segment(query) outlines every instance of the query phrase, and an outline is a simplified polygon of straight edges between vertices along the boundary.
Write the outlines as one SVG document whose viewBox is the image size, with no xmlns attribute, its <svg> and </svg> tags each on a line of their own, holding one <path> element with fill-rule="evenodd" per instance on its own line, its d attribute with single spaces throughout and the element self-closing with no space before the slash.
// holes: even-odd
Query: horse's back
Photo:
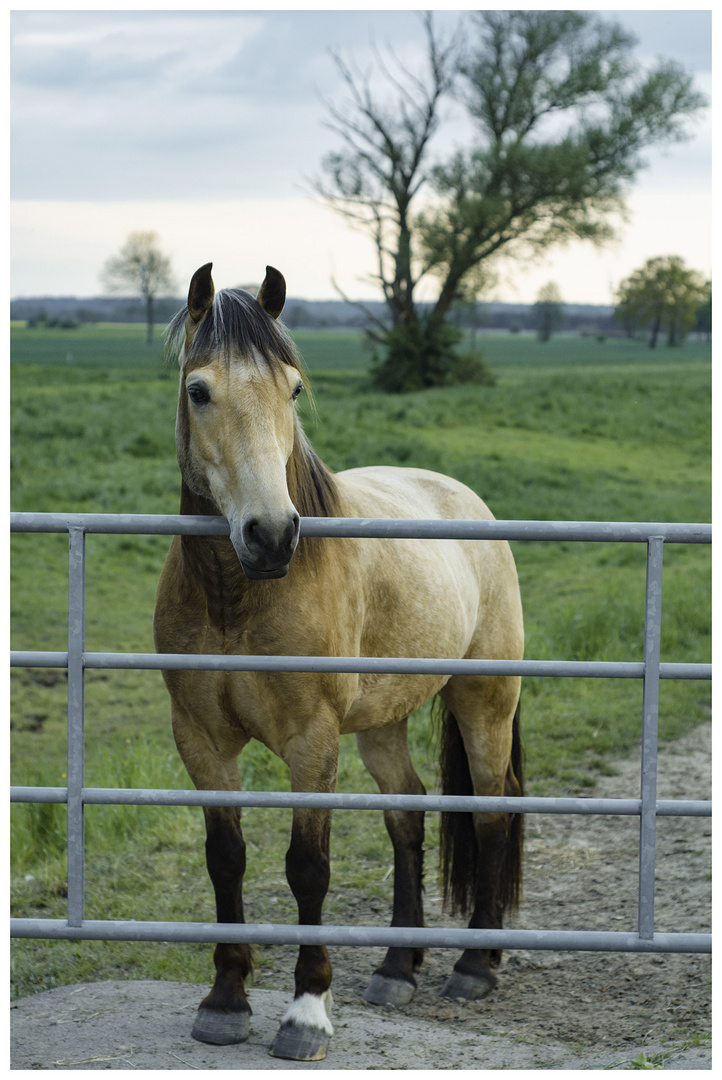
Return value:
<svg viewBox="0 0 722 1080">
<path fill-rule="evenodd" d="M 371 466 L 342 471 L 335 476 L 341 490 L 348 516 L 413 518 L 428 519 L 492 519 L 493 515 L 481 498 L 467 486 L 451 477 L 424 469 L 383 466 Z M 352 514 L 350 507 L 358 511 Z"/>
<path fill-rule="evenodd" d="M 510 621 L 520 623 L 521 616 L 516 569 L 508 542 L 501 540 L 392 540 L 363 540 L 356 546 L 357 558 L 361 561 L 365 578 L 378 590 L 379 583 L 398 597 L 397 620 L 406 608 L 429 604 L 428 613 L 442 613 L 453 606 L 456 625 L 466 624 L 470 631 L 478 622 L 480 615 L 490 616 L 490 608 L 502 605 L 508 614 L 518 608 L 518 618 Z M 378 466 L 351 470 L 337 474 L 345 516 L 431 520 L 492 520 L 493 515 L 482 499 L 468 487 L 452 477 L 421 469 Z"/>
</svg>

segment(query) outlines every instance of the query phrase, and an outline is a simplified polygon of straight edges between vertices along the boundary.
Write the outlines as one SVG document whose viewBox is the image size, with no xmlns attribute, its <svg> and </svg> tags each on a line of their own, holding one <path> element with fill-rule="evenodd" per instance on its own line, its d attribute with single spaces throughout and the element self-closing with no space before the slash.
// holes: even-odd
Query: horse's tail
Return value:
<svg viewBox="0 0 722 1080">
<path fill-rule="evenodd" d="M 442 812 L 440 835 L 441 872 L 445 905 L 454 913 L 469 915 L 480 900 L 487 899 L 488 910 L 497 910 L 500 916 L 518 906 L 521 892 L 524 827 L 524 814 L 511 814 L 504 821 L 503 850 L 499 851 L 499 831 L 489 832 L 486 851 L 483 836 L 480 844 L 475 832 L 472 813 L 468 812 Z M 451 711 L 438 701 L 442 723 L 440 765 L 443 795 L 474 795 L 468 758 L 457 720 Z M 523 755 L 520 731 L 520 707 L 518 703 L 513 720 L 511 753 L 504 791 L 505 795 L 523 795 Z"/>
</svg>

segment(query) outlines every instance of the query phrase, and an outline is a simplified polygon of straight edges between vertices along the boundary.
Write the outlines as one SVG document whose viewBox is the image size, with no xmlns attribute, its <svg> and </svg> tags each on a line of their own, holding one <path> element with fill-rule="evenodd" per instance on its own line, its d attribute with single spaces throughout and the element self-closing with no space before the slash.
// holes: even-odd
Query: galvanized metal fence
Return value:
<svg viewBox="0 0 722 1080">
<path fill-rule="evenodd" d="M 711 952 L 711 933 L 654 932 L 655 833 L 657 816 L 711 816 L 711 802 L 701 800 L 660 800 L 656 798 L 659 679 L 711 679 L 710 663 L 660 663 L 663 559 L 664 543 L 711 544 L 710 524 L 519 521 L 427 521 L 396 519 L 304 518 L 301 523 L 302 536 L 618 542 L 647 544 L 644 651 L 641 662 L 458 660 L 423 658 L 245 656 L 85 652 L 85 538 L 87 533 L 229 535 L 228 523 L 222 518 L 170 515 L 52 514 L 12 513 L 12 531 L 69 533 L 69 598 L 68 647 L 66 652 L 12 652 L 11 663 L 16 666 L 68 669 L 68 754 L 67 787 L 13 787 L 12 802 L 67 803 L 68 881 L 68 919 L 11 919 L 11 934 L 20 938 L 42 938 L 388 946 L 661 952 Z M 84 671 L 96 669 L 169 669 L 387 673 L 514 674 L 529 676 L 642 679 L 643 683 L 642 747 L 640 797 L 624 799 L 432 796 L 87 788 L 84 779 Z M 636 816 L 640 818 L 637 932 L 327 926 L 90 920 L 84 916 L 84 810 L 93 804 L 134 805 L 221 805 L 355 809 L 485 810 L 532 814 L 596 814 Z"/>
</svg>

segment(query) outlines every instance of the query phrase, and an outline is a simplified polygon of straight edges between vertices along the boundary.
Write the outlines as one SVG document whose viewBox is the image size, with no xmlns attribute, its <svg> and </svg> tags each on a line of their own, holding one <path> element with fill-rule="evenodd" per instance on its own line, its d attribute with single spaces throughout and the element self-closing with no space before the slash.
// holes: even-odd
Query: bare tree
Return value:
<svg viewBox="0 0 722 1080">
<path fill-rule="evenodd" d="M 371 279 L 380 286 L 394 325 L 415 317 L 413 292 L 425 269 L 416 266 L 413 245 L 412 201 L 428 178 L 428 145 L 440 122 L 439 102 L 451 89 L 458 60 L 458 40 L 454 38 L 444 46 L 437 40 L 430 13 L 423 15 L 427 46 L 426 71 L 419 75 L 410 71 L 387 49 L 388 60 L 376 49 L 376 65 L 387 94 L 382 104 L 372 91 L 370 76 L 334 53 L 334 59 L 348 91 L 348 100 L 342 105 L 327 103 L 330 119 L 327 126 L 339 135 L 345 147 L 324 157 L 322 166 L 327 178 L 315 181 L 315 190 L 343 216 L 370 234 L 376 251 L 376 270 Z"/>
<path fill-rule="evenodd" d="M 145 303 L 147 330 L 147 343 L 151 345 L 153 338 L 153 310 L 156 297 L 172 293 L 175 287 L 170 259 L 161 252 L 157 233 L 150 231 L 136 231 L 130 233 L 119 253 L 107 260 L 101 274 L 101 280 L 109 292 L 138 294 Z"/>
</svg>

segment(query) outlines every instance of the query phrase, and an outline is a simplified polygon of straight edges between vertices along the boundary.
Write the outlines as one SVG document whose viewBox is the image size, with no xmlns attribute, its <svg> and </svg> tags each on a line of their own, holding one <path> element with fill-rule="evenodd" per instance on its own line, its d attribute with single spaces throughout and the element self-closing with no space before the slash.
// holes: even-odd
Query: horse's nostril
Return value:
<svg viewBox="0 0 722 1080">
<path fill-rule="evenodd" d="M 257 519 L 251 519 L 243 523 L 242 532 L 243 540 L 246 546 L 250 549 L 258 545 L 262 540 L 259 534 L 259 523 Z"/>
</svg>

